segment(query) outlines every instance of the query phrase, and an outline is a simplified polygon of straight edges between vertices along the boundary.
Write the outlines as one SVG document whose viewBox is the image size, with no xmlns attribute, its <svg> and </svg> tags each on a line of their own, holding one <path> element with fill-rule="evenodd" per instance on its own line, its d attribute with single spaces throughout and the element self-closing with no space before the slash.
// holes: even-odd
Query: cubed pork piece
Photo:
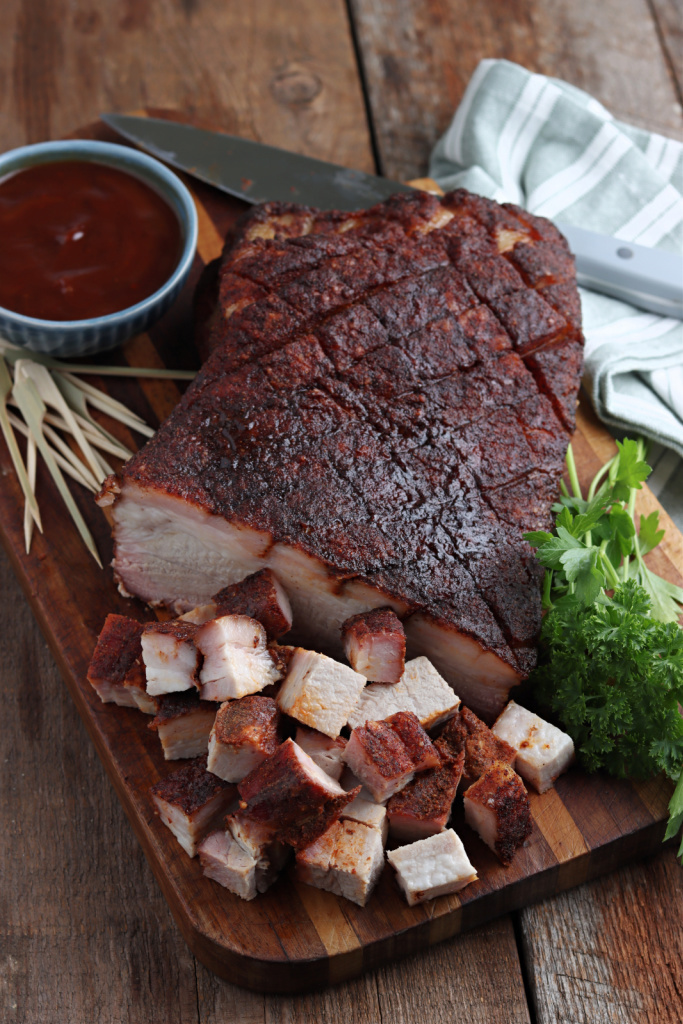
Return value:
<svg viewBox="0 0 683 1024">
<path fill-rule="evenodd" d="M 305 883 L 346 898 L 361 906 L 365 906 L 382 872 L 384 861 L 382 838 L 379 830 L 355 821 L 345 820 L 334 823 L 316 842 L 298 851 L 296 857 L 296 873 L 299 880 Z"/>
<path fill-rule="evenodd" d="M 361 787 L 359 797 L 368 801 L 378 803 L 370 792 L 354 774 L 349 766 L 345 764 L 341 777 L 339 781 L 343 788 L 347 791 L 354 789 L 359 786 Z"/>
<path fill-rule="evenodd" d="M 343 810 L 340 820 L 346 820 L 355 821 L 376 829 L 381 833 L 383 846 L 387 841 L 389 826 L 386 807 L 372 799 L 365 799 L 361 793 L 350 802 Z"/>
<path fill-rule="evenodd" d="M 223 701 L 240 698 L 260 691 L 279 680 L 282 675 L 276 660 L 268 649 L 266 631 L 259 621 L 243 615 L 227 615 L 211 620 L 198 628 L 195 641 L 204 658 L 200 674 L 201 696 L 207 700 Z"/>
<path fill-rule="evenodd" d="M 245 615 L 255 619 L 262 623 L 270 640 L 275 640 L 289 631 L 292 626 L 292 611 L 289 599 L 283 587 L 271 569 L 264 568 L 246 577 L 239 582 L 227 586 L 212 597 L 217 609 L 217 615 Z"/>
<path fill-rule="evenodd" d="M 239 783 L 240 807 L 256 820 L 265 822 L 277 830 L 279 839 L 298 849 L 316 840 L 339 817 L 343 810 L 360 792 L 360 787 L 348 792 L 329 776 L 292 739 L 287 739 L 276 751 Z"/>
<path fill-rule="evenodd" d="M 251 900 L 258 894 L 256 880 L 257 860 L 237 842 L 229 830 L 223 829 L 212 832 L 199 844 L 197 850 L 204 875 L 218 883 L 244 900 Z"/>
<path fill-rule="evenodd" d="M 227 816 L 225 820 L 225 826 L 245 852 L 255 859 L 255 883 L 258 892 L 265 892 L 273 883 L 289 858 L 292 849 L 279 841 L 274 830 L 265 823 L 254 820 L 240 810 Z"/>
<path fill-rule="evenodd" d="M 406 663 L 404 672 L 399 682 L 394 684 L 372 683 L 365 687 L 356 706 L 349 715 L 348 724 L 353 728 L 370 720 L 376 721 L 384 719 L 397 711 L 409 711 L 414 712 L 424 729 L 431 730 L 454 715 L 460 703 L 459 699 L 427 658 L 421 656 Z"/>
<path fill-rule="evenodd" d="M 209 745 L 209 738 L 216 715 L 216 704 L 201 700 L 196 689 L 179 693 L 164 695 L 158 699 L 158 707 L 155 717 L 148 727 L 157 732 L 166 760 L 197 757 L 207 753 Z"/>
<path fill-rule="evenodd" d="M 113 702 L 123 706 L 133 707 L 137 706 L 133 693 L 125 685 L 125 675 L 141 654 L 140 639 L 144 625 L 128 617 L 110 613 L 106 619 L 97 641 L 87 673 L 87 678 L 103 702 Z"/>
<path fill-rule="evenodd" d="M 492 727 L 492 732 L 500 739 L 506 742 L 518 752 L 513 766 L 520 776 L 540 793 L 546 792 L 569 766 L 574 758 L 574 743 L 569 735 L 511 700 Z"/>
<path fill-rule="evenodd" d="M 357 704 L 366 681 L 364 677 L 350 668 L 322 654 L 299 648 L 291 659 L 288 672 L 277 698 L 281 710 L 298 721 L 330 737 L 336 737 L 347 722 L 350 714 Z"/>
<path fill-rule="evenodd" d="M 465 752 L 463 778 L 467 785 L 475 781 L 496 761 L 501 761 L 513 766 L 516 758 L 516 751 L 512 746 L 495 735 L 488 726 L 484 723 L 466 707 L 461 707 L 455 716 L 449 721 L 441 734 L 440 739 L 457 755 L 461 750 Z"/>
<path fill-rule="evenodd" d="M 178 616 L 178 621 L 186 621 L 197 625 L 201 625 L 217 617 L 219 613 L 216 604 L 212 601 L 205 604 L 200 605 Z"/>
<path fill-rule="evenodd" d="M 207 770 L 207 760 L 204 756 L 193 759 L 151 787 L 150 793 L 162 821 L 172 832 L 190 857 L 194 857 L 197 851 L 197 844 L 235 806 L 237 795 L 236 787 L 218 778 Z"/>
<path fill-rule="evenodd" d="M 276 701 L 271 698 L 257 694 L 221 704 L 215 717 L 208 747 L 208 770 L 228 782 L 239 782 L 278 749 L 281 738 L 279 734 L 280 714 Z"/>
<path fill-rule="evenodd" d="M 405 664 L 406 639 L 402 623 L 394 611 L 388 607 L 357 614 L 342 622 L 341 633 L 344 652 L 351 666 L 368 680 L 387 683 L 398 683 L 404 671 Z"/>
<path fill-rule="evenodd" d="M 441 765 L 419 774 L 389 801 L 386 808 L 390 833 L 394 840 L 409 843 L 446 830 L 453 803 L 462 774 L 464 759 L 464 751 L 454 758 L 447 748 L 439 748 L 442 758 Z"/>
<path fill-rule="evenodd" d="M 440 766 L 441 760 L 440 755 L 426 732 L 420 724 L 416 715 L 411 712 L 398 712 L 385 719 L 385 723 L 389 725 L 401 740 L 413 764 L 415 772 L 419 772 Z"/>
<path fill-rule="evenodd" d="M 299 725 L 296 731 L 295 742 L 332 778 L 339 782 L 344 768 L 343 753 L 346 746 L 346 739 L 340 736 L 332 738 L 305 726 Z"/>
<path fill-rule="evenodd" d="M 173 621 L 149 623 L 144 627 L 141 638 L 142 650 L 142 658 L 145 668 L 147 693 L 154 696 L 197 688 L 197 677 L 200 661 L 200 655 L 194 642 L 198 629 L 193 623 Z"/>
<path fill-rule="evenodd" d="M 522 846 L 531 834 L 533 828 L 529 800 L 521 778 L 507 762 L 494 762 L 475 783 L 466 790 L 463 796 L 465 819 L 490 849 L 494 851 L 505 867 L 510 864 L 516 851 Z"/>
<path fill-rule="evenodd" d="M 370 792 L 376 801 L 384 802 L 410 782 L 416 771 L 423 770 L 439 763 L 439 756 L 425 732 L 420 727 L 416 717 L 412 715 L 415 729 L 408 737 L 407 745 L 402 735 L 407 735 L 406 721 L 401 716 L 399 729 L 394 728 L 391 718 L 381 722 L 367 722 L 353 730 L 344 752 L 344 759 L 354 774 Z"/>
<path fill-rule="evenodd" d="M 156 715 L 159 707 L 159 703 L 163 696 L 155 696 L 147 693 L 146 686 L 146 674 L 144 665 L 142 661 L 142 653 L 140 648 L 140 656 L 136 659 L 127 672 L 124 680 L 124 684 L 128 691 L 135 705 L 145 714 Z"/>
<path fill-rule="evenodd" d="M 456 892 L 477 879 L 476 871 L 470 862 L 460 839 L 452 828 L 388 852 L 387 858 L 396 872 L 396 879 L 410 906 L 443 895 Z"/>
</svg>

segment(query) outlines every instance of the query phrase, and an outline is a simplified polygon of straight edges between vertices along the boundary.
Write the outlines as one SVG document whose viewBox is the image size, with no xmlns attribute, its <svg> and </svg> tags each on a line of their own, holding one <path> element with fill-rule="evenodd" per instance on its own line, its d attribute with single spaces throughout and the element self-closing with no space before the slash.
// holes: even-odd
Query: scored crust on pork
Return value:
<svg viewBox="0 0 683 1024">
<path fill-rule="evenodd" d="M 565 240 L 548 221 L 460 190 L 440 198 L 416 192 L 350 215 L 271 203 L 253 209 L 229 241 L 209 295 L 202 299 L 201 348 L 210 355 L 199 374 L 159 432 L 124 468 L 120 485 L 110 479 L 99 500 L 113 505 L 116 575 L 124 591 L 181 610 L 206 603 L 219 587 L 264 567 L 273 568 L 291 599 L 297 643 L 323 643 L 330 654 L 340 654 L 339 627 L 350 615 L 388 605 L 404 618 L 410 657 L 425 652 L 462 698 L 490 722 L 503 707 L 509 691 L 533 667 L 541 614 L 539 567 L 521 532 L 547 526 L 574 418 L 583 348 L 573 261 Z"/>
</svg>

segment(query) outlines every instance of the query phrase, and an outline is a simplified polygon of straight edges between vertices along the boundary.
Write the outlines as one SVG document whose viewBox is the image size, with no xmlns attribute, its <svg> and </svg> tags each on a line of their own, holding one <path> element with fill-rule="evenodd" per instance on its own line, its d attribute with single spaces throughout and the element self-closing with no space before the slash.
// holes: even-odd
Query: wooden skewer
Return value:
<svg viewBox="0 0 683 1024">
<path fill-rule="evenodd" d="M 42 533 L 42 527 L 40 514 L 34 491 L 29 480 L 10 422 L 7 410 L 7 401 L 12 389 L 12 381 L 5 361 L 0 354 L 0 427 L 8 447 L 26 502 L 37 525 Z"/>
<path fill-rule="evenodd" d="M 37 451 L 35 443 L 30 435 L 27 437 L 27 473 L 32 491 L 35 495 L 37 462 L 36 453 Z M 31 508 L 26 500 L 24 511 L 24 533 L 26 554 L 29 554 L 33 535 L 34 519 Z M 40 528 L 42 533 L 42 525 Z"/>
<path fill-rule="evenodd" d="M 60 468 L 76 482 L 92 491 L 92 488 L 83 479 L 81 473 L 74 468 L 70 462 L 57 451 L 51 448 L 53 457 Z M 27 441 L 32 438 L 31 432 L 24 422 L 16 415 L 9 413 L 9 419 L 14 429 L 27 438 Z"/>
</svg>

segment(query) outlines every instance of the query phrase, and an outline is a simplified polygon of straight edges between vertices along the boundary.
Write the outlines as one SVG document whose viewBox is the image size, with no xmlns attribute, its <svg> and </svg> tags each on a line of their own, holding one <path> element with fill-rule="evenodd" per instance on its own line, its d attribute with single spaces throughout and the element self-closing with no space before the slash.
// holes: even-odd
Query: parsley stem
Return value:
<svg viewBox="0 0 683 1024">
<path fill-rule="evenodd" d="M 591 482 L 588 492 L 588 501 L 591 501 L 595 495 L 597 491 L 599 483 L 605 475 L 609 473 L 614 462 L 618 459 L 618 455 L 615 456 L 602 466 Z"/>
<path fill-rule="evenodd" d="M 570 482 L 575 497 L 582 500 L 582 494 L 575 462 L 571 443 L 567 447 L 566 462 Z"/>
<path fill-rule="evenodd" d="M 600 548 L 599 557 L 612 588 L 616 588 L 622 583 L 611 561 L 603 549 L 608 542 L 604 541 Z"/>
</svg>

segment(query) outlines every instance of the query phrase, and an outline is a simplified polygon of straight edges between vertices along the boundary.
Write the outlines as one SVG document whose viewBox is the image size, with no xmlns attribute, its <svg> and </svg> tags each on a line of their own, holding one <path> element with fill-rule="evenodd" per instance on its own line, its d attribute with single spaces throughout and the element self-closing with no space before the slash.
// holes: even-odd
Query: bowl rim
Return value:
<svg viewBox="0 0 683 1024">
<path fill-rule="evenodd" d="M 167 185 L 177 198 L 187 217 L 187 230 L 179 217 L 181 235 L 184 235 L 182 251 L 174 271 L 158 289 L 136 304 L 103 316 L 76 320 L 51 320 L 37 318 L 0 306 L 0 318 L 11 319 L 18 325 L 45 331 L 80 331 L 114 326 L 127 321 L 152 307 L 188 273 L 195 256 L 198 238 L 198 215 L 192 195 L 180 178 L 157 159 L 128 145 L 97 140 L 80 139 L 48 140 L 47 141 L 14 148 L 0 154 L 0 182 L 4 179 L 4 165 L 21 159 L 21 164 L 11 170 L 18 173 L 39 162 L 56 162 L 60 161 L 34 161 L 33 158 L 46 154 L 82 155 L 101 156 L 101 160 L 94 159 L 90 161 L 117 167 L 134 175 L 131 164 L 144 168 Z M 168 197 L 162 193 L 162 198 L 170 205 Z M 150 179 L 143 179 L 148 185 Z"/>
</svg>

